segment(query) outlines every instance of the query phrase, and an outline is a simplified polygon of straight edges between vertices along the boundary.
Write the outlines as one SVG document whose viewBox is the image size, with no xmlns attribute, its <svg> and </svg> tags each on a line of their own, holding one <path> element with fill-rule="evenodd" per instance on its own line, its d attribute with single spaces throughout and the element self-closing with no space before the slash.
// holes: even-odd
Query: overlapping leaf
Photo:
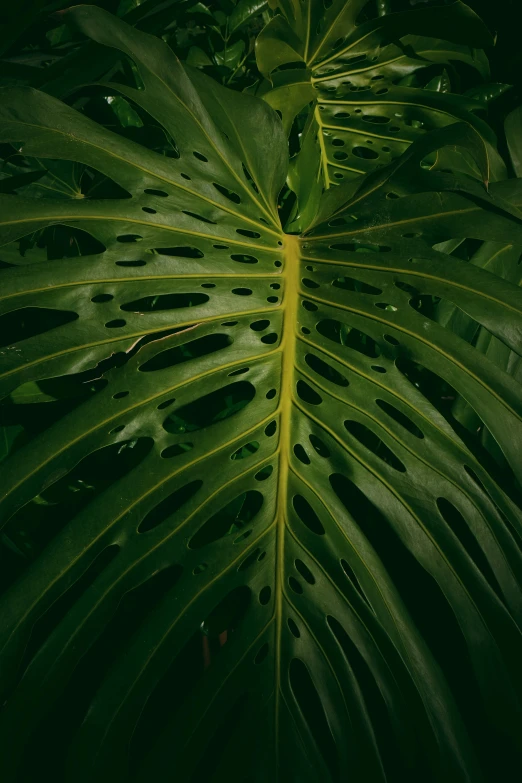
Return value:
<svg viewBox="0 0 522 783">
<path fill-rule="evenodd" d="M 393 160 L 426 131 L 457 121 L 468 121 L 494 146 L 494 137 L 477 114 L 485 106 L 478 98 L 453 94 L 458 91 L 457 65 L 462 64 L 478 73 L 479 79 L 487 77 L 488 67 L 481 48 L 491 43 L 490 35 L 473 11 L 459 1 L 442 7 L 419 8 L 399 13 L 386 13 L 364 22 L 363 14 L 369 6 L 367 0 L 337 0 L 329 4 L 321 0 L 286 0 L 277 4 L 280 10 L 258 37 L 256 44 L 258 66 L 273 86 L 262 96 L 281 114 L 288 132 L 297 113 L 310 106 L 308 119 L 301 137 L 301 151 L 290 168 L 290 184 L 301 199 L 299 229 L 305 227 L 313 216 L 310 206 L 320 197 L 321 189 L 368 172 Z"/>
<path fill-rule="evenodd" d="M 521 519 L 512 487 L 468 446 L 447 405 L 425 383 L 461 394 L 487 428 L 515 472 L 520 472 L 520 388 L 518 382 L 436 317 L 432 304 L 452 306 L 514 352 L 520 352 L 521 306 L 519 290 L 496 274 L 436 250 L 450 238 L 522 243 L 520 191 L 515 181 L 485 187 L 470 177 L 423 169 L 420 162 L 446 144 L 467 148 L 487 181 L 487 154 L 478 134 L 462 124 L 422 138 L 390 166 L 328 192 L 312 225 L 303 237 L 282 234 L 275 205 L 288 162 L 281 122 L 264 102 L 223 90 L 196 72 L 187 75 L 166 46 L 90 7 L 70 10 L 68 19 L 99 44 L 116 48 L 134 61 L 144 87 L 117 89 L 161 124 L 175 143 L 180 158 L 166 158 L 107 131 L 51 97 L 29 90 L 8 90 L 2 98 L 2 137 L 32 157 L 80 162 L 98 170 L 127 192 L 128 198 L 62 200 L 2 195 L 1 237 L 13 259 L 27 234 L 63 224 L 90 235 L 100 249 L 93 255 L 45 260 L 2 270 L 2 327 L 9 340 L 2 350 L 3 411 L 54 403 L 29 401 L 35 387 L 59 400 L 73 400 L 65 416 L 51 414 L 31 441 L 16 445 L 2 469 L 4 544 L 29 562 L 2 598 L 3 779 L 29 779 L 47 767 L 57 780 L 151 781 L 173 774 L 177 780 L 284 781 L 479 781 L 498 771 L 498 746 L 507 767 L 519 754 L 520 716 Z M 33 529 L 29 543 L 19 535 Z"/>
</svg>

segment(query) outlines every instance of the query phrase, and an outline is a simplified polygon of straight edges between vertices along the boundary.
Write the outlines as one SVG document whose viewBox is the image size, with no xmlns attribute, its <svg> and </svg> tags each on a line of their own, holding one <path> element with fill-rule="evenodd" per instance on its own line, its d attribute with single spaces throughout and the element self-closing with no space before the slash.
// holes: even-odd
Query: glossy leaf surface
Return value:
<svg viewBox="0 0 522 783">
<path fill-rule="evenodd" d="M 272 85 L 262 95 L 281 115 L 288 133 L 298 112 L 308 112 L 308 119 L 301 135 L 301 153 L 292 163 L 289 183 L 299 197 L 301 218 L 296 225 L 302 230 L 313 216 L 310 212 L 310 180 L 317 182 L 318 199 L 321 186 L 330 187 L 389 163 L 425 132 L 459 120 L 469 122 L 494 146 L 494 136 L 479 115 L 483 108 L 481 87 L 467 95 L 457 95 L 460 67 L 476 72 L 480 81 L 488 76 L 487 62 L 481 48 L 492 43 L 488 30 L 470 8 L 460 1 L 443 6 L 421 7 L 393 14 L 387 5 L 379 5 L 376 18 L 366 15 L 370 6 L 366 0 L 335 0 L 326 4 L 321 0 L 284 0 L 278 4 L 280 13 L 273 18 L 258 37 L 256 44 L 258 66 Z M 486 85 L 486 95 L 498 93 L 498 85 Z M 441 167 L 450 168 L 447 161 Z"/>
<path fill-rule="evenodd" d="M 522 326 L 520 290 L 488 263 L 467 263 L 441 250 L 450 239 L 522 245 L 521 194 L 517 180 L 486 186 L 472 177 L 424 169 L 420 162 L 449 145 L 471 154 L 484 182 L 489 180 L 487 149 L 479 134 L 463 123 L 421 137 L 390 165 L 322 195 L 315 221 L 301 237 L 282 233 L 276 202 L 287 172 L 287 145 L 281 121 L 263 100 L 225 90 L 198 72 L 183 69 L 166 45 L 91 7 L 69 10 L 67 20 L 100 45 L 115 48 L 138 69 L 140 87 L 111 86 L 163 126 L 179 154 L 166 157 L 111 132 L 46 94 L 19 88 L 4 91 L 1 113 L 1 141 L 19 144 L 27 157 L 87 164 L 120 186 L 121 197 L 43 198 L 37 193 L 0 194 L 3 269 L 0 320 L 3 335 L 1 387 L 4 413 L 50 410 L 25 444 L 9 433 L 2 475 L 3 551 L 18 564 L 2 596 L 1 656 L 4 781 L 32 780 L 46 768 L 63 781 L 296 781 L 485 781 L 518 759 L 520 730 L 521 517 L 512 484 L 466 440 L 447 399 L 461 395 L 487 429 L 518 479 L 522 462 L 520 387 L 516 379 L 451 327 L 457 312 L 518 356 Z M 26 236 L 58 225 L 72 226 L 92 243 L 93 253 L 52 258 L 26 250 Z M 33 525 L 29 542 L 18 534 Z"/>
</svg>

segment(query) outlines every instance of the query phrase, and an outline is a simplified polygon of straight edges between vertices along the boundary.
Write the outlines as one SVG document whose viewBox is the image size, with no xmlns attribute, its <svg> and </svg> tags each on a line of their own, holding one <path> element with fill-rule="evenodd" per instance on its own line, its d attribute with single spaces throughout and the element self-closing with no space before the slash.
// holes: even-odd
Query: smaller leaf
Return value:
<svg viewBox="0 0 522 783">
<path fill-rule="evenodd" d="M 217 65 L 221 65 L 233 70 L 238 66 L 245 47 L 245 42 L 241 39 L 230 46 L 227 46 L 223 51 L 215 53 L 215 60 Z"/>
<path fill-rule="evenodd" d="M 514 86 L 512 85 L 501 83 L 490 83 L 474 87 L 465 92 L 464 95 L 487 104 L 499 97 L 509 90 Z"/>
<path fill-rule="evenodd" d="M 59 46 L 70 42 L 73 40 L 73 36 L 72 31 L 64 24 L 50 30 L 46 33 L 46 37 L 49 42 L 52 46 Z"/>
<path fill-rule="evenodd" d="M 425 89 L 429 90 L 433 90 L 438 92 L 445 93 L 451 92 L 451 84 L 449 76 L 447 70 L 443 68 L 443 71 L 437 76 L 432 79 L 426 84 Z"/>
<path fill-rule="evenodd" d="M 196 46 L 192 46 L 189 50 L 186 60 L 186 63 L 194 67 L 200 67 L 211 66 L 212 62 L 204 50 Z"/>
<path fill-rule="evenodd" d="M 132 107 L 127 100 L 120 96 L 108 96 L 106 99 L 122 127 L 143 127 L 143 123 L 137 112 Z"/>
<path fill-rule="evenodd" d="M 262 13 L 266 9 L 267 5 L 266 0 L 239 0 L 233 11 L 229 18 L 229 32 L 230 34 L 249 21 L 258 14 Z"/>
</svg>

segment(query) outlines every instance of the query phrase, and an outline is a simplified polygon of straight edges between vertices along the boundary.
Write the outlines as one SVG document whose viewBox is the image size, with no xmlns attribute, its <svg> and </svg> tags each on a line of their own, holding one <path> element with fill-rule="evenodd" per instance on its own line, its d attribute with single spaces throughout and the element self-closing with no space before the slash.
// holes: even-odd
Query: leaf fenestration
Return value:
<svg viewBox="0 0 522 783">
<path fill-rule="evenodd" d="M 463 122 L 422 136 L 389 165 L 331 190 L 321 199 L 315 220 L 301 236 L 282 232 L 276 201 L 287 172 L 288 154 L 282 123 L 265 101 L 223 89 L 198 72 L 184 70 L 167 46 L 95 8 L 76 7 L 65 16 L 91 39 L 133 60 L 144 89 L 117 88 L 156 119 L 175 141 L 180 157 L 169 158 L 116 135 L 48 95 L 18 87 L 4 91 L 1 113 L 1 140 L 22 142 L 27 155 L 87 164 L 122 186 L 131 198 L 69 200 L 1 194 L 0 242 L 15 255 L 27 235 L 57 225 L 74 226 L 104 245 L 99 252 L 5 268 L 0 305 L 18 339 L 2 348 L 2 414 L 24 422 L 23 439 L 2 466 L 2 547 L 20 559 L 13 583 L 3 592 L 0 637 L 4 779 L 9 783 L 34 774 L 34 757 L 24 750 L 33 740 L 64 780 L 150 781 L 175 768 L 178 780 L 267 780 L 480 781 L 497 761 L 484 739 L 494 729 L 508 761 L 519 754 L 522 516 L 511 492 L 465 436 L 447 398 L 457 391 L 487 429 L 519 480 L 522 458 L 520 387 L 518 381 L 451 326 L 452 305 L 515 355 L 521 354 L 522 306 L 519 288 L 484 264 L 462 262 L 441 249 L 449 239 L 474 239 L 501 246 L 522 244 L 520 183 L 483 184 L 469 175 L 422 168 L 425 157 L 449 146 L 469 150 L 484 181 L 489 180 L 487 148 L 479 134 Z M 42 399 L 17 405 L 16 392 L 55 390 L 42 421 Z M 53 328 L 38 331 L 38 311 L 63 314 Z M 435 318 L 421 297 L 448 303 Z"/>
</svg>

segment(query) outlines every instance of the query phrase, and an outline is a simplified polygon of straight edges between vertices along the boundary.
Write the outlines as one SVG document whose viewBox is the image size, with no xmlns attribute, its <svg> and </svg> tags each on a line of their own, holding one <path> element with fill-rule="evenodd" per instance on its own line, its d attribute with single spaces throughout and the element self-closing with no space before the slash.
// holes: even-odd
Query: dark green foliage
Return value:
<svg viewBox="0 0 522 783">
<path fill-rule="evenodd" d="M 501 148 L 486 121 L 488 101 L 507 100 L 504 85 L 489 82 L 487 60 L 475 47 L 492 45 L 491 34 L 464 4 L 302 0 L 200 4 L 125 0 L 106 9 L 83 5 L 50 17 L 62 4 L 29 3 L 23 19 L 8 18 L 0 114 L 0 264 L 0 420 L 2 473 L 0 555 L 0 766 L 5 783 L 26 783 L 46 776 L 58 783 L 178 781 L 328 783 L 494 783 L 521 765 L 522 459 L 520 254 L 522 247 L 520 109 L 509 112 Z M 331 137 L 321 111 L 343 124 Z M 349 86 L 337 74 L 349 68 Z"/>
</svg>

